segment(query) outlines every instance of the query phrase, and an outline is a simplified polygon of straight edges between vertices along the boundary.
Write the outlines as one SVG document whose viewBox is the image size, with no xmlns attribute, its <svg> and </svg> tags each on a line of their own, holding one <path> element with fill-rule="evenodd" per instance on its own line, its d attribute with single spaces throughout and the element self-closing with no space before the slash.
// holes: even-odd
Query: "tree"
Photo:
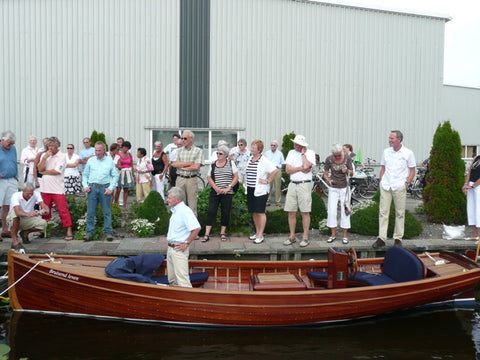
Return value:
<svg viewBox="0 0 480 360">
<path fill-rule="evenodd" d="M 466 199 L 462 191 L 462 187 L 464 180 L 465 168 L 465 164 L 461 157 L 462 149 L 460 137 L 457 131 L 453 130 L 449 121 L 445 121 L 444 123 L 439 125 L 434 135 L 432 147 L 430 152 L 429 169 L 430 170 L 426 180 L 427 184 L 424 190 L 423 195 L 424 212 L 429 220 L 436 223 L 455 224 L 464 224 L 466 217 Z"/>
</svg>

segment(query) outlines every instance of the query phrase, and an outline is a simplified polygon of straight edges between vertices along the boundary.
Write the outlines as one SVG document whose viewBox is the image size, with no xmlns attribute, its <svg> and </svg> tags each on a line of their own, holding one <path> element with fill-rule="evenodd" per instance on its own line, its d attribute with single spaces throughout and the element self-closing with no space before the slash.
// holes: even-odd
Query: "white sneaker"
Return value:
<svg viewBox="0 0 480 360">
<path fill-rule="evenodd" d="M 252 240 L 256 240 L 257 236 L 256 238 L 256 234 L 254 234 L 248 237 L 250 238 L 248 239 Z"/>
<path fill-rule="evenodd" d="M 264 241 L 264 237 L 260 238 L 256 238 L 254 241 L 255 244 L 259 244 L 263 242 Z"/>
<path fill-rule="evenodd" d="M 342 241 L 343 244 L 348 244 L 349 243 L 348 238 L 343 238 Z"/>
<path fill-rule="evenodd" d="M 296 238 L 291 239 L 289 238 L 283 242 L 283 245 L 287 246 L 291 245 L 296 242 Z"/>
<path fill-rule="evenodd" d="M 337 239 L 334 237 L 329 237 L 327 241 L 327 243 L 331 243 Z"/>
<path fill-rule="evenodd" d="M 307 239 L 302 239 L 300 243 L 299 244 L 300 247 L 307 247 L 305 246 L 309 245 L 309 240 Z"/>
</svg>

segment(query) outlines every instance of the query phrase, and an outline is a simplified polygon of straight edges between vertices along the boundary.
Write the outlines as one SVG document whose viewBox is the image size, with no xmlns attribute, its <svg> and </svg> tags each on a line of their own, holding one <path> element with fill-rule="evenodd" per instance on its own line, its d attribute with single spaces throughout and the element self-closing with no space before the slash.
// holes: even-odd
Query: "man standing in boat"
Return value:
<svg viewBox="0 0 480 360">
<path fill-rule="evenodd" d="M 113 241 L 113 232 L 111 214 L 111 196 L 117 185 L 119 176 L 114 163 L 111 157 L 106 155 L 106 146 L 102 141 L 97 141 L 94 146 L 95 156 L 88 160 L 84 169 L 82 181 L 82 185 L 87 196 L 87 225 L 86 234 L 84 238 L 85 241 L 92 241 L 95 227 L 95 216 L 98 203 L 102 208 L 104 219 L 104 233 L 107 241 Z"/>
<path fill-rule="evenodd" d="M 404 225 L 406 198 L 406 190 L 408 186 L 412 181 L 415 175 L 416 162 L 413 152 L 402 145 L 403 135 L 401 131 L 393 130 L 389 136 L 389 143 L 390 147 L 384 150 L 381 160 L 381 168 L 379 176 L 380 182 L 380 198 L 379 221 L 379 235 L 372 247 L 376 248 L 385 246 L 385 241 L 387 234 L 388 222 L 391 203 L 393 199 L 395 210 L 394 246 L 402 246 L 402 240 L 404 233 Z"/>
<path fill-rule="evenodd" d="M 167 262 L 168 280 L 170 285 L 175 285 L 185 287 L 192 287 L 189 276 L 189 266 L 188 262 L 189 252 L 189 246 L 192 242 L 197 237 L 201 227 L 193 211 L 184 202 L 185 198 L 185 194 L 184 190 L 178 187 L 173 187 L 169 192 L 166 200 L 172 212 L 167 235 L 168 246 L 167 253 Z"/>
</svg>

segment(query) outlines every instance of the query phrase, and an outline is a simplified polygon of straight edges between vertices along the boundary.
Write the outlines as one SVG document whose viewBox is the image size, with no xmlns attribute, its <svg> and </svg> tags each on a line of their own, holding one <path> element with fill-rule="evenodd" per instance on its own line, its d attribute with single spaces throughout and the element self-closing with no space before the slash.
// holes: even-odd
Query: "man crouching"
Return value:
<svg viewBox="0 0 480 360">
<path fill-rule="evenodd" d="M 29 235 L 32 232 L 42 232 L 44 235 L 47 225 L 47 221 L 41 218 L 40 215 L 49 213 L 49 209 L 38 192 L 34 192 L 34 185 L 30 183 L 26 183 L 24 189 L 12 195 L 10 207 L 10 211 L 7 217 L 7 223 L 11 231 L 12 242 L 11 249 L 18 250 L 24 249 L 23 245 L 18 240 L 18 230 L 20 234 L 23 244 L 30 244 Z M 36 204 L 40 206 L 39 210 L 34 209 Z"/>
</svg>

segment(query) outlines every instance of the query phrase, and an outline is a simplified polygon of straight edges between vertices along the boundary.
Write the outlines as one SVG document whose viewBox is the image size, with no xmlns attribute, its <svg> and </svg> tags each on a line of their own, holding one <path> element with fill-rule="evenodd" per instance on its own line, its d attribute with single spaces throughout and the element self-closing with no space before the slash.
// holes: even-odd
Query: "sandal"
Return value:
<svg viewBox="0 0 480 360">
<path fill-rule="evenodd" d="M 68 240 L 66 241 L 73 240 L 74 239 L 73 235 L 68 235 L 64 237 L 64 240 Z"/>
<path fill-rule="evenodd" d="M 202 238 L 201 242 L 208 242 L 210 238 L 209 235 L 205 235 L 203 239 Z"/>
<path fill-rule="evenodd" d="M 22 232 L 21 230 L 20 235 L 22 239 L 22 242 L 25 244 L 27 244 L 31 243 L 28 236 L 29 234 L 30 233 L 26 230 L 23 231 Z"/>
<path fill-rule="evenodd" d="M 225 234 L 220 234 L 220 237 L 221 241 L 227 241 L 228 239 L 227 235 Z"/>
</svg>

